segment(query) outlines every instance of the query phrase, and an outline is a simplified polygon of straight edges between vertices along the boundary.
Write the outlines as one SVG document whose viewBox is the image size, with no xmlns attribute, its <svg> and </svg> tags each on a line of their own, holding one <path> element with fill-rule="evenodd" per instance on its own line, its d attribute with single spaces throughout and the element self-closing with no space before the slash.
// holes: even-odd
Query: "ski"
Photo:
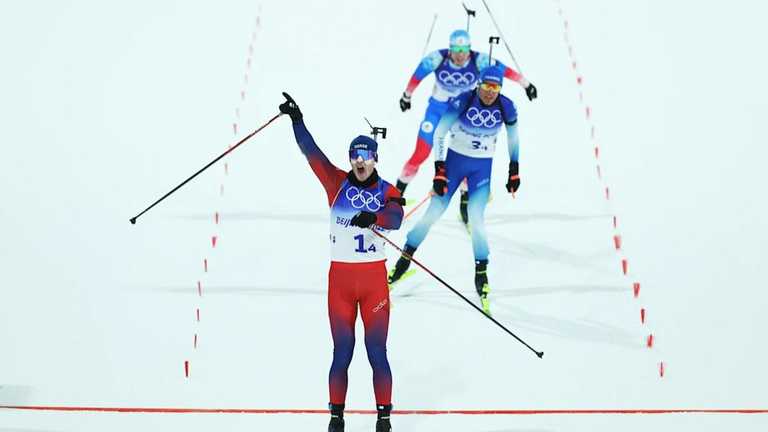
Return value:
<svg viewBox="0 0 768 432">
<path fill-rule="evenodd" d="M 389 284 L 388 283 L 390 292 L 394 289 L 395 285 L 396 285 L 416 273 L 417 269 L 409 269 L 396 281 L 393 282 Z M 393 268 L 393 271 L 389 273 L 391 275 L 394 270 Z"/>
</svg>

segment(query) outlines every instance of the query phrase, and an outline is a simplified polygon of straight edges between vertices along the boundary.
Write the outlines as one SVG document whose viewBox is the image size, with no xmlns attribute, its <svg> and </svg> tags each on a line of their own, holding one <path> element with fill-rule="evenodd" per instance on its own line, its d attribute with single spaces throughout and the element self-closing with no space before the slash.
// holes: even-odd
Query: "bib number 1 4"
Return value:
<svg viewBox="0 0 768 432">
<path fill-rule="evenodd" d="M 377 250 L 375 244 L 372 244 L 366 249 L 364 242 L 364 235 L 361 234 L 356 236 L 355 235 L 354 239 L 357 240 L 357 247 L 354 252 L 363 253 L 372 252 L 376 252 Z"/>
</svg>

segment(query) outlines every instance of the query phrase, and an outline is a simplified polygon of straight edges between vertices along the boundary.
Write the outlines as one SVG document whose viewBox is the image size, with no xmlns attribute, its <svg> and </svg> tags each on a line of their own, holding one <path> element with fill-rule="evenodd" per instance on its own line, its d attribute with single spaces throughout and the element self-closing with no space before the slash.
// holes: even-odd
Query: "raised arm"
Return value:
<svg viewBox="0 0 768 432">
<path fill-rule="evenodd" d="M 303 122 L 303 116 L 295 102 L 288 94 L 283 93 L 287 100 L 280 107 L 280 111 L 289 115 L 292 120 L 295 139 L 301 151 L 307 159 L 312 170 L 322 184 L 327 194 L 329 206 L 330 206 L 346 176 L 346 172 L 341 170 L 331 163 L 317 145 Z"/>
</svg>

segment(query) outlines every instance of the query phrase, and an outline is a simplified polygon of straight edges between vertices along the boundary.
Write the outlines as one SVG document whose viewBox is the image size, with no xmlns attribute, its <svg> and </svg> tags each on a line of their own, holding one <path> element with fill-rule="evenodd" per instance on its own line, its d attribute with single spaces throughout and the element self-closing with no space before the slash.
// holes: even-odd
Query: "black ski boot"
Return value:
<svg viewBox="0 0 768 432">
<path fill-rule="evenodd" d="M 404 197 L 404 193 L 408 185 L 408 184 L 403 182 L 399 179 L 398 179 L 396 184 L 396 188 L 400 191 L 402 197 L 403 195 Z"/>
<path fill-rule="evenodd" d="M 343 415 L 345 404 L 329 404 L 329 409 L 331 413 L 331 419 L 328 428 L 328 432 L 344 432 L 345 426 Z"/>
<path fill-rule="evenodd" d="M 394 269 L 390 273 L 388 277 L 388 283 L 391 285 L 398 281 L 405 274 L 409 267 L 411 263 L 410 257 L 416 252 L 416 248 L 406 245 L 404 249 L 405 254 L 401 255 L 396 264 Z"/>
<path fill-rule="evenodd" d="M 483 311 L 488 315 L 490 315 L 490 307 L 488 297 L 490 291 L 487 274 L 487 268 L 488 260 L 475 260 L 475 286 L 481 301 Z"/>
<path fill-rule="evenodd" d="M 377 413 L 376 432 L 392 432 L 390 420 L 390 416 L 392 408 L 392 405 L 377 405 Z"/>
<path fill-rule="evenodd" d="M 460 216 L 462 221 L 465 226 L 468 226 L 468 210 L 469 195 L 468 191 L 463 191 L 462 189 L 460 197 Z"/>
</svg>

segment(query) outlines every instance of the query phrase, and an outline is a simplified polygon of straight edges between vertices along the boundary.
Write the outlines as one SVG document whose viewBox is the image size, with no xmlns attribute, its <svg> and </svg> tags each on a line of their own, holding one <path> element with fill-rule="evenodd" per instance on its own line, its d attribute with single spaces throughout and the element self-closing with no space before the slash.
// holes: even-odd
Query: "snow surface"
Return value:
<svg viewBox="0 0 768 432">
<path fill-rule="evenodd" d="M 251 2 L 158 2 L 34 1 L 4 5 L 0 18 L 2 152 L 0 224 L 0 405 L 34 405 L 324 409 L 331 349 L 325 298 L 328 259 L 326 199 L 294 142 L 289 119 L 282 118 L 228 157 L 229 175 L 219 163 L 131 226 L 128 219 L 276 112 L 286 89 L 302 107 L 308 128 L 331 159 L 343 167 L 349 139 L 367 130 L 362 115 L 390 129 L 380 152 L 379 173 L 393 183 L 411 150 L 432 82 L 430 77 L 415 93 L 413 110 L 401 114 L 396 102 L 419 58 L 433 13 L 439 15 L 430 49 L 444 47 L 448 32 L 465 24 L 459 2 L 264 1 L 247 84 L 243 75 L 259 3 Z M 487 220 L 492 252 L 490 270 L 494 316 L 546 355 L 540 360 L 422 272 L 394 291 L 389 346 L 396 409 L 767 408 L 765 246 L 768 241 L 766 215 L 766 63 L 764 56 L 766 6 L 762 2 L 562 1 L 601 150 L 601 165 L 612 194 L 608 204 L 595 173 L 592 145 L 555 2 L 490 2 L 492 7 L 527 77 L 539 87 L 540 98 L 531 104 L 512 82 L 503 89 L 517 104 L 520 118 L 522 187 L 513 201 L 503 190 L 507 152 L 499 148 Z M 660 416 L 552 415 L 548 416 L 397 416 L 394 430 L 517 432 L 627 430 L 766 430 L 767 415 L 676 415 Z M 0 410 L 0 431 L 243 430 L 325 430 L 326 415 L 273 415 L 49 413 Z M 473 295 L 471 246 L 452 207 L 423 244 L 417 257 L 466 294 Z M 373 409 L 370 371 L 360 336 L 350 373 L 348 407 Z M 479 1 L 469 0 L 479 17 L 471 26 L 476 48 L 484 50 L 493 27 Z M 612 215 L 617 216 L 631 275 L 624 277 L 612 241 Z M 407 192 L 417 200 L 430 188 L 429 161 Z M 349 415 L 348 431 L 372 430 L 372 416 Z M 418 214 L 391 238 L 400 244 Z M 640 298 L 632 297 L 633 281 L 642 282 Z M 191 378 L 184 378 L 183 361 L 190 361 Z M 640 324 L 639 308 L 647 309 L 647 324 Z M 654 348 L 645 347 L 647 334 L 654 333 Z"/>
</svg>

